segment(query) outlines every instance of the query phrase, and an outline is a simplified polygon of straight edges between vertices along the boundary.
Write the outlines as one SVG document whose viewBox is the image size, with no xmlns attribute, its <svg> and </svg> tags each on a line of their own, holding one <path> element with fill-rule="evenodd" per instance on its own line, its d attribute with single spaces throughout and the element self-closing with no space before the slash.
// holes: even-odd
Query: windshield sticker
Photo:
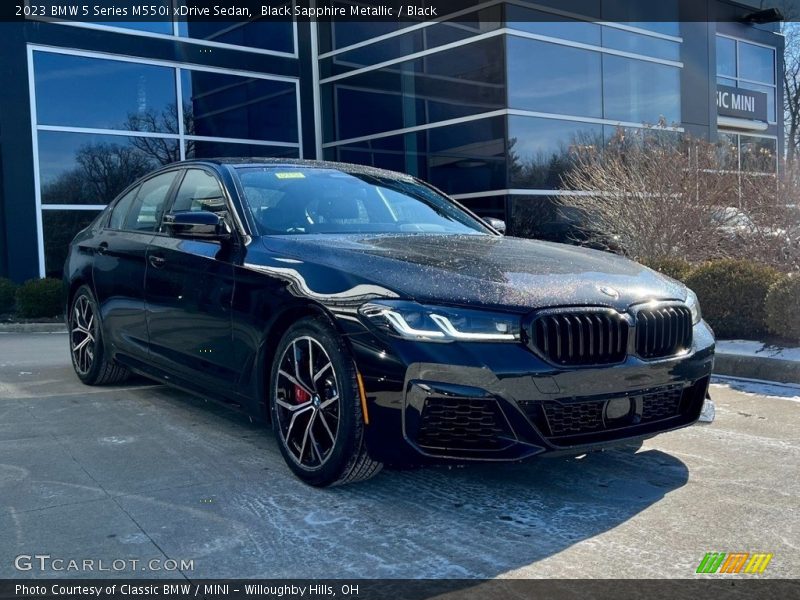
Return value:
<svg viewBox="0 0 800 600">
<path fill-rule="evenodd" d="M 279 179 L 298 179 L 305 178 L 305 175 L 301 172 L 277 172 L 275 176 Z"/>
</svg>

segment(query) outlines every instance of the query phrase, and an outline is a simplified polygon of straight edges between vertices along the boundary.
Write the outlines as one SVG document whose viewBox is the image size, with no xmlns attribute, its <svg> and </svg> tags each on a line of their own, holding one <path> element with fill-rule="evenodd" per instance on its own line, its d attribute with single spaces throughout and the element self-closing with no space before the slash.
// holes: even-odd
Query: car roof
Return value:
<svg viewBox="0 0 800 600">
<path fill-rule="evenodd" d="M 193 159 L 179 162 L 174 164 L 180 165 L 203 164 L 228 165 L 234 167 L 255 166 L 284 167 L 295 167 L 329 169 L 333 169 L 352 174 L 360 174 L 406 181 L 415 181 L 415 177 L 402 173 L 363 165 L 341 162 L 300 159 L 257 157 L 228 157 L 223 158 Z"/>
</svg>

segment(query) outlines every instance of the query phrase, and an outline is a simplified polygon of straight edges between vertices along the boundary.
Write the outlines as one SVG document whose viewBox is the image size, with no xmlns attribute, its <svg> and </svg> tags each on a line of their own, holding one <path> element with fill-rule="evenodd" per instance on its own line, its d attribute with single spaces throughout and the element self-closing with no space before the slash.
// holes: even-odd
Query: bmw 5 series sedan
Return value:
<svg viewBox="0 0 800 600">
<path fill-rule="evenodd" d="M 133 183 L 72 241 L 65 267 L 71 354 L 76 375 L 89 386 L 119 382 L 135 372 L 232 405 L 254 417 L 270 421 L 287 464 L 302 481 L 318 486 L 357 481 L 375 475 L 383 465 L 451 461 L 517 461 L 544 453 L 581 453 L 617 444 L 633 442 L 696 422 L 706 397 L 715 343 L 694 294 L 683 285 L 622 257 L 572 246 L 507 237 L 434 188 L 410 176 L 356 165 L 267 159 L 228 159 L 175 163 Z"/>
</svg>

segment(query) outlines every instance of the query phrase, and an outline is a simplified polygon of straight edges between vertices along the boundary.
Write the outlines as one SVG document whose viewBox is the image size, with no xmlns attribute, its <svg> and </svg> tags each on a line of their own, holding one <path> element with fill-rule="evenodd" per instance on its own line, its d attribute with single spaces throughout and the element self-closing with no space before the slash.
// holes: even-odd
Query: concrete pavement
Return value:
<svg viewBox="0 0 800 600">
<path fill-rule="evenodd" d="M 366 483 L 327 490 L 312 489 L 298 482 L 285 466 L 270 429 L 217 405 L 140 379 L 120 387 L 87 388 L 72 375 L 65 334 L 0 334 L 0 577 L 42 577 L 40 571 L 16 571 L 13 560 L 19 555 L 49 554 L 54 558 L 141 561 L 121 572 L 44 572 L 51 576 L 388 578 L 501 577 L 691 577 L 706 551 L 775 553 L 764 577 L 797 577 L 800 573 L 800 520 L 797 509 L 800 492 L 800 388 L 789 386 L 763 386 L 730 381 L 711 390 L 718 412 L 714 425 L 693 427 L 653 438 L 635 456 L 616 450 L 579 459 L 543 459 L 521 465 L 389 471 Z M 152 560 L 194 561 L 191 571 L 147 571 L 140 568 Z"/>
</svg>

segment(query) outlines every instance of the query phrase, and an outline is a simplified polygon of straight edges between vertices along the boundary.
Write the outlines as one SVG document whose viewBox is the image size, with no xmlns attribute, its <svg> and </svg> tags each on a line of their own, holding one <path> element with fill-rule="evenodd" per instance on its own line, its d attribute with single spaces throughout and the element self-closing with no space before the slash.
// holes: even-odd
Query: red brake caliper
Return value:
<svg viewBox="0 0 800 600">
<path fill-rule="evenodd" d="M 310 400 L 310 394 L 304 390 L 301 386 L 294 384 L 294 390 L 295 402 L 298 404 L 302 404 Z"/>
</svg>

